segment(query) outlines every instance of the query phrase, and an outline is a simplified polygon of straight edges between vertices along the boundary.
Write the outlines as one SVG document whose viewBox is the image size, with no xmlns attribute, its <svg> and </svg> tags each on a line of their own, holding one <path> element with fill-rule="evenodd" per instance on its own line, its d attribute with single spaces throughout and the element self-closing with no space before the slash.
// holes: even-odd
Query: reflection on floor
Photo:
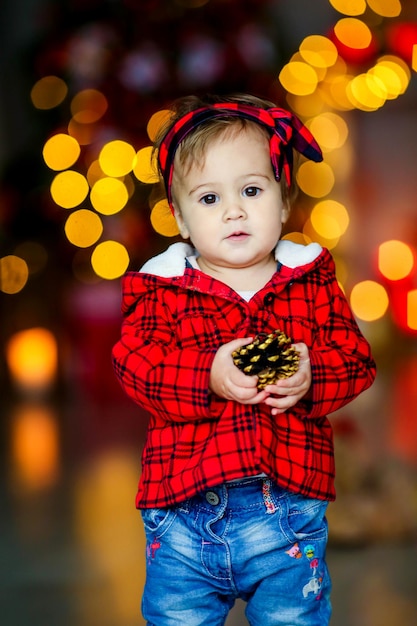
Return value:
<svg viewBox="0 0 417 626">
<path fill-rule="evenodd" d="M 128 410 L 118 405 L 117 409 L 84 407 L 55 421 L 50 408 L 43 414 L 41 406 L 12 408 L 4 420 L 6 471 L 1 485 L 0 552 L 0 623 L 6 626 L 144 626 L 140 614 L 140 597 L 144 579 L 144 538 L 140 518 L 133 504 L 138 472 L 140 443 L 143 433 Z M 331 542 L 328 559 L 334 582 L 332 626 L 415 626 L 417 622 L 417 538 L 404 537 L 393 542 L 387 540 L 340 545 Z M 227 620 L 227 626 L 245 626 L 244 605 L 238 602 Z M 43 432 L 43 437 L 36 440 L 35 433 Z"/>
</svg>

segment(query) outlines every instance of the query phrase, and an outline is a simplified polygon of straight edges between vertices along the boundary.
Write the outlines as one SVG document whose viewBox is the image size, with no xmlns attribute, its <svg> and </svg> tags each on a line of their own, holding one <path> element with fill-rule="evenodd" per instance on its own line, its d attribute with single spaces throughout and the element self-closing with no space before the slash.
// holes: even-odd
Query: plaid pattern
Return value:
<svg viewBox="0 0 417 626">
<path fill-rule="evenodd" d="M 238 117 L 252 121 L 266 127 L 271 132 L 270 147 L 270 156 L 276 179 L 279 181 L 283 171 L 289 186 L 291 181 L 293 158 L 293 148 L 307 158 L 316 162 L 323 161 L 322 153 L 313 136 L 303 123 L 293 114 L 284 109 L 276 107 L 264 109 L 249 105 L 244 105 L 236 103 L 219 103 L 206 108 L 197 109 L 180 118 L 170 129 L 165 136 L 161 144 L 158 155 L 159 163 L 165 185 L 169 205 L 172 207 L 172 197 L 171 190 L 172 184 L 174 159 L 176 151 L 180 144 L 189 133 L 198 126 L 215 118 L 223 117 Z"/>
<path fill-rule="evenodd" d="M 338 286 L 330 253 L 325 249 L 314 261 L 293 270 L 282 265 L 269 283 L 248 302 L 243 301 L 232 289 L 199 271 L 187 267 L 182 275 L 166 279 L 147 273 L 128 273 L 124 279 L 123 321 L 121 338 L 112 350 L 115 371 L 126 393 L 151 414 L 143 455 L 143 469 L 136 500 L 138 508 L 163 507 L 178 503 L 200 491 L 222 482 L 263 472 L 285 489 L 318 499 L 331 500 L 335 498 L 332 429 L 325 415 L 342 407 L 371 385 L 375 376 L 375 365 L 367 342 L 362 335 Z M 309 346 L 313 380 L 309 395 L 284 414 L 274 417 L 265 405 L 248 406 L 222 399 L 210 393 L 208 389 L 211 364 L 218 346 L 237 337 L 247 337 L 262 331 L 270 332 L 279 327 L 296 342 L 303 341 Z"/>
</svg>

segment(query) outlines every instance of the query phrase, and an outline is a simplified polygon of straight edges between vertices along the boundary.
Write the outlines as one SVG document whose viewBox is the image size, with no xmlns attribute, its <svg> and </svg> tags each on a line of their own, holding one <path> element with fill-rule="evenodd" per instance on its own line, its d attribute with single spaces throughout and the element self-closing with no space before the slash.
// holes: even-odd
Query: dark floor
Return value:
<svg viewBox="0 0 417 626">
<path fill-rule="evenodd" d="M 36 423 L 38 433 L 43 418 L 44 441 L 42 450 L 28 448 L 22 456 L 21 449 L 25 444 L 25 430 L 34 418 L 39 420 L 43 412 L 25 414 L 27 407 L 19 411 L 11 410 L 3 421 L 5 438 L 5 470 L 0 489 L 1 506 L 0 529 L 0 625 L 5 626 L 139 626 L 145 624 L 140 616 L 140 596 L 144 578 L 143 535 L 140 519 L 133 502 L 137 479 L 139 451 L 136 445 L 140 432 L 121 438 L 116 434 L 124 431 L 124 420 L 132 417 L 113 411 L 113 419 L 106 419 L 107 410 L 71 409 L 55 442 L 52 428 L 48 446 L 48 427 L 54 424 L 54 415 L 48 412 Z M 391 541 L 386 538 L 382 541 L 355 543 L 355 547 L 348 547 L 349 543 L 331 542 L 328 557 L 334 585 L 333 601 L 334 607 L 332 626 L 417 626 L 417 540 L 406 539 Z M 227 626 L 245 626 L 244 606 L 239 602 L 229 617 Z M 59 451 L 54 454 L 54 442 L 58 443 Z"/>
</svg>

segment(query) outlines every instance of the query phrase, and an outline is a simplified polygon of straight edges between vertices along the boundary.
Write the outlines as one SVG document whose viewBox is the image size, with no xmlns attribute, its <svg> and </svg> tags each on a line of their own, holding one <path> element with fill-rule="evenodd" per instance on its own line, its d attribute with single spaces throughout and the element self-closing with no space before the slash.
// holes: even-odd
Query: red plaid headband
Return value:
<svg viewBox="0 0 417 626">
<path fill-rule="evenodd" d="M 295 115 L 284 109 L 275 107 L 264 109 L 253 106 L 236 103 L 218 103 L 210 106 L 194 110 L 180 118 L 170 129 L 163 139 L 159 149 L 158 158 L 165 185 L 168 201 L 172 211 L 172 196 L 171 189 L 172 185 L 174 157 L 178 147 L 187 135 L 195 128 L 209 120 L 222 117 L 238 117 L 253 121 L 265 127 L 271 132 L 270 147 L 270 156 L 276 180 L 280 181 L 283 170 L 288 185 L 291 185 L 291 176 L 293 161 L 293 148 L 308 159 L 319 163 L 323 158 L 321 150 L 313 136 L 303 123 Z"/>
</svg>

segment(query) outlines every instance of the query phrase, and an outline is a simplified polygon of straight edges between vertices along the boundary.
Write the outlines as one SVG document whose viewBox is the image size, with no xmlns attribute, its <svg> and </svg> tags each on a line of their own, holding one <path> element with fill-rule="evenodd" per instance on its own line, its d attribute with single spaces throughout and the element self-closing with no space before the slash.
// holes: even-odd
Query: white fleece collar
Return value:
<svg viewBox="0 0 417 626">
<path fill-rule="evenodd" d="M 166 278 L 170 278 L 183 275 L 185 267 L 186 258 L 190 256 L 195 255 L 196 251 L 191 245 L 183 242 L 176 242 L 168 247 L 166 251 L 148 260 L 143 266 L 139 272 L 146 273 Z M 322 248 L 318 243 L 312 243 L 306 246 L 287 240 L 280 240 L 277 245 L 275 251 L 275 259 L 281 264 L 290 268 L 293 268 L 305 265 L 313 261 L 320 255 Z"/>
</svg>

